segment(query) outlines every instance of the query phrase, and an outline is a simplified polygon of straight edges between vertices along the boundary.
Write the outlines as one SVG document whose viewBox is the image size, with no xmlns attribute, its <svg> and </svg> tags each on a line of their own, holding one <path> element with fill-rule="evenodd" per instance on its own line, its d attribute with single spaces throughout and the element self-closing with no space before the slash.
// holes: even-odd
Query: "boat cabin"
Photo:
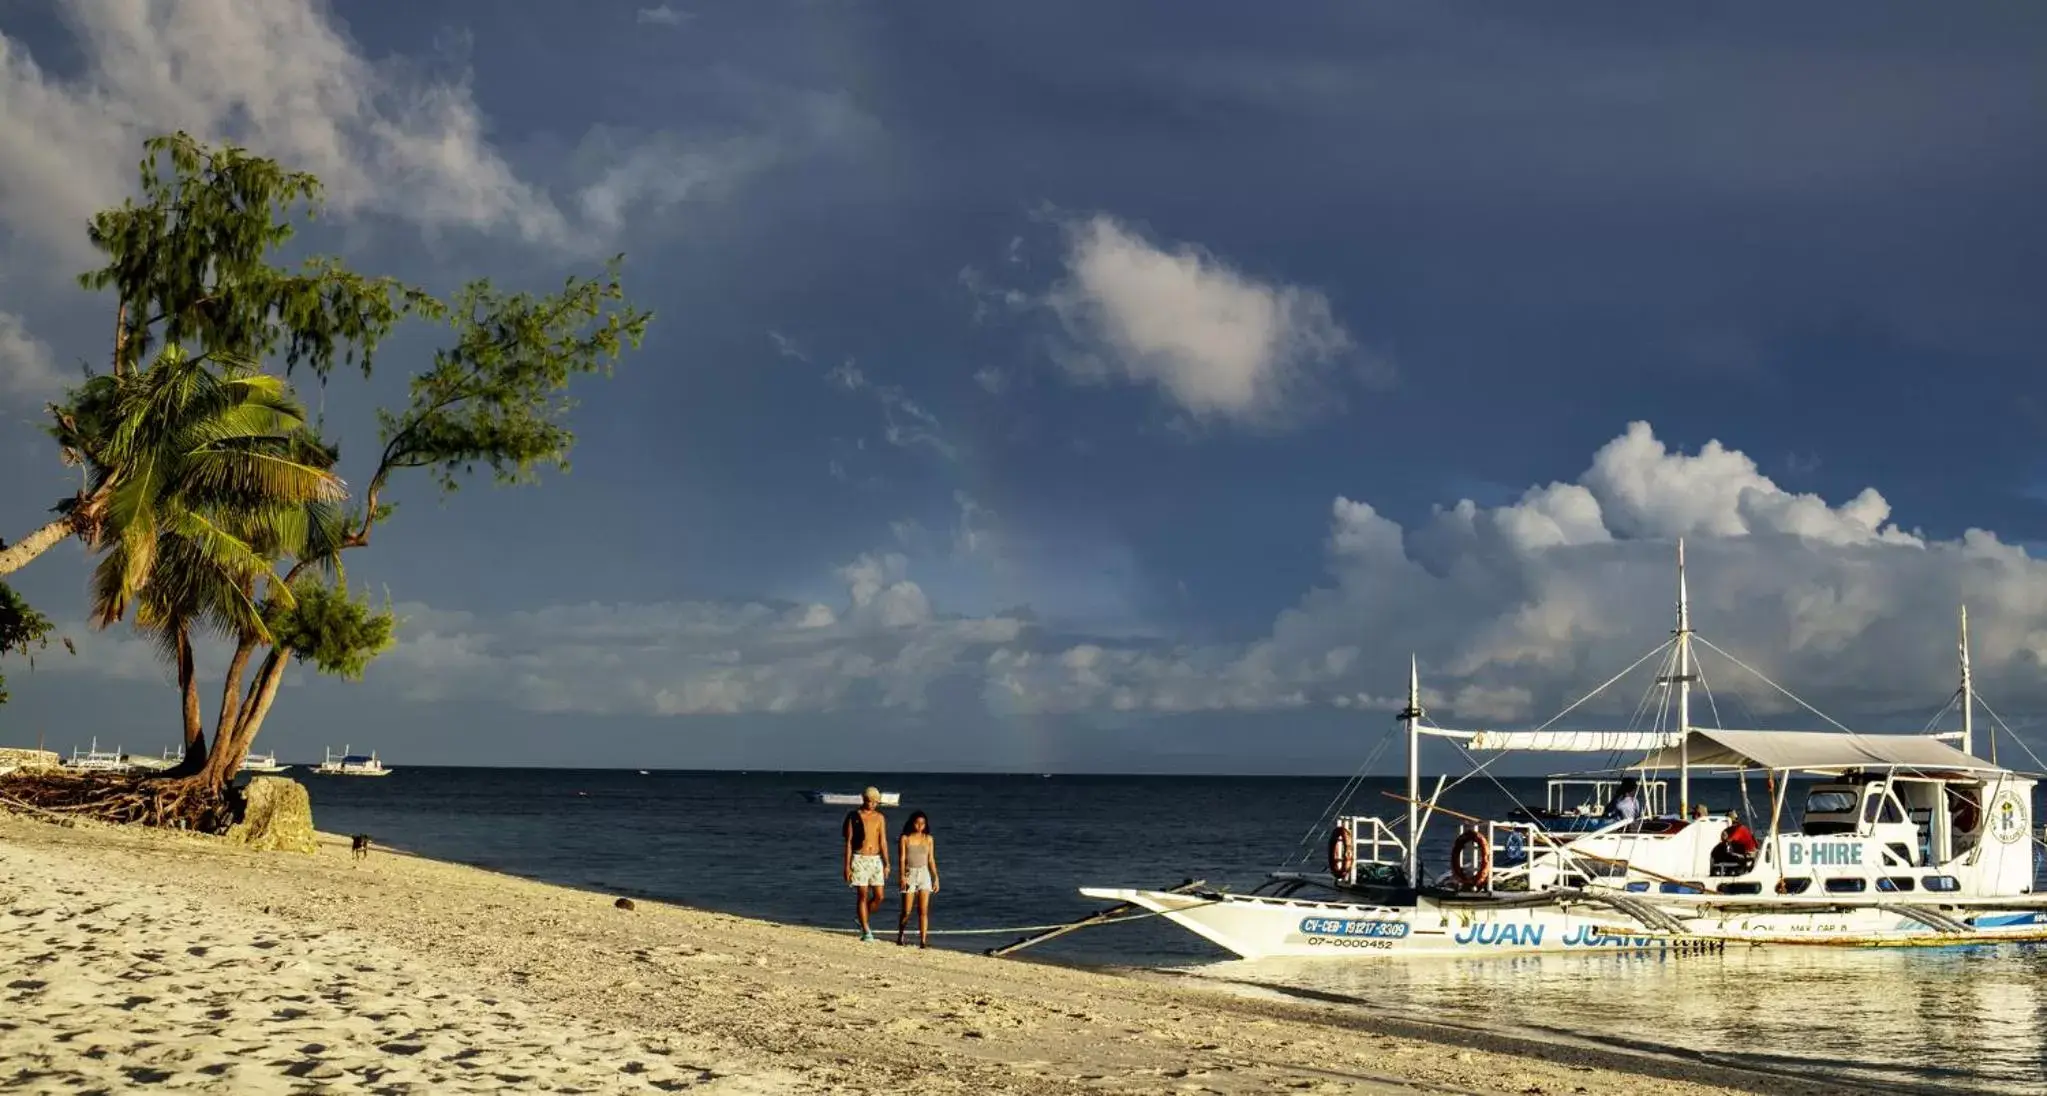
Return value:
<svg viewBox="0 0 2047 1096">
<path fill-rule="evenodd" d="M 1821 895 L 1933 893 L 1959 895 L 2016 895 L 2033 893 L 2032 778 L 1990 764 L 1928 736 L 1693 729 L 1683 744 L 1650 754 L 1640 767 L 1656 770 L 1681 761 L 1693 769 L 1767 774 L 1775 793 L 1743 820 L 1755 844 L 1753 854 L 1727 840 L 1734 830 L 1726 814 L 1668 824 L 1615 825 L 1530 854 L 1521 871 L 1530 886 L 1581 884 L 1602 872 L 1584 866 L 1623 864 L 1655 882 L 1634 881 L 1629 888 L 1674 893 Z M 1784 802 L 1794 777 L 1817 776 L 1798 802 Z"/>
</svg>

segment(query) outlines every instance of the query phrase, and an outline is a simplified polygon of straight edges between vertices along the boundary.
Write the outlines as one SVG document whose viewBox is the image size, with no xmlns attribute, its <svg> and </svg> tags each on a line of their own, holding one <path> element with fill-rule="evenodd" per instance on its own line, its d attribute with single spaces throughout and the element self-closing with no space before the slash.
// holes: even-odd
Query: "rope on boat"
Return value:
<svg viewBox="0 0 2047 1096">
<path fill-rule="evenodd" d="M 1062 922 L 1051 924 L 1017 926 L 1011 927 L 934 930 L 929 931 L 929 936 L 971 936 L 976 935 L 1021 934 L 1048 931 L 1070 926 L 1074 922 Z M 1167 912 L 1181 912 L 1177 909 L 1172 911 L 1154 911 L 1105 919 L 1091 922 L 1088 927 L 1136 921 L 1162 916 Z M 863 931 L 856 928 L 847 928 L 814 926 L 820 931 L 837 934 L 857 934 Z M 1180 909 L 1190 909 L 1196 906 L 1187 906 Z"/>
</svg>

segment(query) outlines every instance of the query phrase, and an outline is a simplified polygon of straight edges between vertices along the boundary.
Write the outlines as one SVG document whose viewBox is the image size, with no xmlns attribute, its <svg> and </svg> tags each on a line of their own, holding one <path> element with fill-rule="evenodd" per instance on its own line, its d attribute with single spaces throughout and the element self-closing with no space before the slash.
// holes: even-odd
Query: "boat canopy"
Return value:
<svg viewBox="0 0 2047 1096">
<path fill-rule="evenodd" d="M 1539 752 L 1644 752 L 1677 745 L 1681 736 L 1675 731 L 1625 731 L 1603 730 L 1543 731 L 1457 731 L 1423 727 L 1418 733 L 1461 740 L 1465 749 L 1481 751 L 1521 750 Z"/>
<path fill-rule="evenodd" d="M 1733 730 L 1693 728 L 1683 746 L 1671 745 L 1651 753 L 1634 768 L 1707 768 L 1829 771 L 1871 767 L 1895 767 L 1919 770 L 1998 774 L 2011 771 L 1976 757 L 1931 736 L 1902 734 L 1865 734 L 1836 732 Z"/>
</svg>

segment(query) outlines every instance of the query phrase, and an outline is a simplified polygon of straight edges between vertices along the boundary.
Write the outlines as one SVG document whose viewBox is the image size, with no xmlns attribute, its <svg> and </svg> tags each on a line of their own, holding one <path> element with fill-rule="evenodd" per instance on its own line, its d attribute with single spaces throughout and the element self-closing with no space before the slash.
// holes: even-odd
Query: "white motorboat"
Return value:
<svg viewBox="0 0 2047 1096">
<path fill-rule="evenodd" d="M 343 753 L 337 756 L 330 749 L 326 750 L 323 762 L 312 770 L 315 774 L 369 777 L 379 777 L 388 775 L 393 771 L 381 763 L 374 751 L 367 755 L 357 755 L 349 752 L 349 747 L 345 745 Z"/>
<path fill-rule="evenodd" d="M 239 768 L 239 773 L 272 774 L 287 771 L 292 766 L 280 764 L 277 760 L 275 752 L 258 755 L 253 753 L 246 756 Z"/>
<path fill-rule="evenodd" d="M 865 801 L 860 793 L 840 793 L 820 791 L 805 792 L 807 800 L 813 803 L 834 806 L 861 806 Z M 900 792 L 882 792 L 878 805 L 886 807 L 900 807 Z"/>
<path fill-rule="evenodd" d="M 124 773 L 132 771 L 134 767 L 118 747 L 113 751 L 98 750 L 96 736 L 87 751 L 80 752 L 75 747 L 70 757 L 63 762 L 63 767 L 77 772 Z"/>
<path fill-rule="evenodd" d="M 1653 730 L 1454 731 L 1427 723 L 1416 666 L 1410 665 L 1407 706 L 1400 714 L 1408 751 L 1404 817 L 1337 814 L 1329 843 L 1329 873 L 1275 872 L 1254 892 L 1085 887 L 1082 894 L 1156 913 L 1242 957 L 1339 957 L 1709 947 L 1737 945 L 1944 946 L 2047 940 L 2047 898 L 2036 893 L 2032 795 L 2037 778 L 1976 757 L 1965 611 L 1961 623 L 1960 731 L 1914 735 L 1821 731 L 1727 730 L 1692 725 L 1689 692 L 1697 678 L 1693 643 L 1719 651 L 1692 631 L 1680 542 L 1678 618 L 1672 638 L 1637 662 L 1664 656 L 1654 688 L 1676 713 L 1656 712 Z M 1567 805 L 1572 780 L 1553 780 L 1545 809 L 1523 808 L 1504 821 L 1462 816 L 1439 806 L 1442 784 L 1425 800 L 1417 766 L 1424 737 L 1449 738 L 1467 751 L 1594 752 L 1637 758 L 1590 789 L 1597 804 L 1633 775 L 1641 814 Z M 1740 813 L 1755 827 L 1737 832 L 1727 816 L 1692 817 L 1690 783 L 1694 771 L 1739 776 L 1744 803 L 1751 774 L 1764 777 L 1764 802 Z M 1424 871 L 1419 840 L 1436 815 L 1460 820 L 1447 874 Z M 1662 815 L 1654 774 L 1677 774 L 1678 811 Z M 1818 779 L 1804 788 L 1794 824 L 1785 802 L 1795 776 Z"/>
</svg>

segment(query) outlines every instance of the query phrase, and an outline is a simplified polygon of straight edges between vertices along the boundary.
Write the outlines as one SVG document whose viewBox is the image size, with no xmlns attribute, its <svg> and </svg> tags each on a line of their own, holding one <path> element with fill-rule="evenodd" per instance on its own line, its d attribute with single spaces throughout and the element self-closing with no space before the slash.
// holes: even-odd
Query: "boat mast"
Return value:
<svg viewBox="0 0 2047 1096">
<path fill-rule="evenodd" d="M 1408 749 L 1407 770 L 1407 844 L 1405 870 L 1409 886 L 1419 887 L 1419 829 L 1420 825 L 1419 758 L 1420 737 L 1419 722 L 1425 713 L 1419 704 L 1418 661 L 1411 654 L 1409 692 L 1406 706 L 1399 715 L 1406 728 Z"/>
<path fill-rule="evenodd" d="M 1965 753 L 1973 754 L 1973 687 L 1969 651 L 1966 604 L 1960 608 L 1959 638 L 1958 651 L 1959 655 L 1961 710 L 1961 730 L 1960 749 Z"/>
<path fill-rule="evenodd" d="M 1690 644 L 1691 632 L 1685 566 L 1684 541 L 1680 538 L 1677 545 L 1678 595 L 1676 639 L 1677 647 L 1676 682 L 1678 686 L 1678 732 L 1680 739 L 1680 801 L 1678 817 L 1690 818 L 1689 789 L 1689 696 L 1692 677 Z"/>
</svg>

